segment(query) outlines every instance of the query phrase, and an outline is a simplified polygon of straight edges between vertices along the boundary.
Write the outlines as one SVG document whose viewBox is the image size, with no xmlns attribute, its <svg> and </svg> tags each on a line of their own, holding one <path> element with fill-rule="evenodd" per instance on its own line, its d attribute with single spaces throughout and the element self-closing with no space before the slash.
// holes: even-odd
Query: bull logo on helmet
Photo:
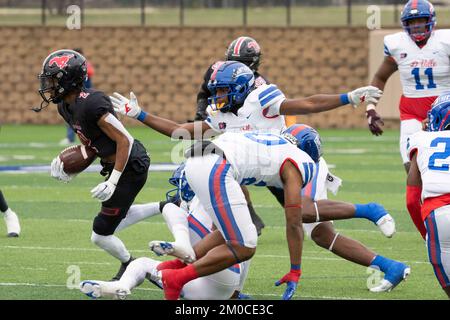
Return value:
<svg viewBox="0 0 450 320">
<path fill-rule="evenodd" d="M 50 60 L 48 64 L 50 67 L 54 65 L 58 66 L 59 69 L 62 69 L 67 66 L 68 61 L 75 56 L 73 55 L 75 54 L 68 54 L 70 55 L 58 56 L 54 57 Z"/>
</svg>

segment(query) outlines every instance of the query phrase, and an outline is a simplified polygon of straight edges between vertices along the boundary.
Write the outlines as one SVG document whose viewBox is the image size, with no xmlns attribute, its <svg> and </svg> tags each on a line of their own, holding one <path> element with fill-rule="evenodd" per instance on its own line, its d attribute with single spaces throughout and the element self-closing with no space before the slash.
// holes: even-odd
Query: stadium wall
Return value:
<svg viewBox="0 0 450 320">
<path fill-rule="evenodd" d="M 260 44 L 263 52 L 261 73 L 283 90 L 287 97 L 297 97 L 320 93 L 341 93 L 368 83 L 369 31 L 365 28 L 304 28 L 260 27 L 248 28 L 232 27 L 228 28 L 182 27 L 85 27 L 80 32 L 58 27 L 0 27 L 0 73 L 2 81 L 0 88 L 0 122 L 5 123 L 62 124 L 53 105 L 38 115 L 28 108 L 41 104 L 37 91 L 39 84 L 37 78 L 43 59 L 54 49 L 82 47 L 85 55 L 95 67 L 94 86 L 109 94 L 116 91 L 126 95 L 132 89 L 137 95 L 141 106 L 148 111 L 178 121 L 192 119 L 195 113 L 196 95 L 206 69 L 212 62 L 223 58 L 226 47 L 230 40 L 241 35 L 253 36 Z M 353 128 L 366 126 L 363 107 L 355 110 L 349 106 L 330 112 L 302 117 L 297 120 L 321 128 Z"/>
</svg>

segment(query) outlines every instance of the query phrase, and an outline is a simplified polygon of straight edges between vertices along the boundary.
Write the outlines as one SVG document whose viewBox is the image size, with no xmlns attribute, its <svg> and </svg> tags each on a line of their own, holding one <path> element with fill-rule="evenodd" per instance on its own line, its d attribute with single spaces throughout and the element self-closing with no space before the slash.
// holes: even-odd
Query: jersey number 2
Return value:
<svg viewBox="0 0 450 320">
<path fill-rule="evenodd" d="M 421 90 L 425 89 L 424 85 L 421 84 L 420 73 L 420 68 L 416 68 L 412 69 L 411 73 L 414 77 L 416 82 L 416 90 Z M 428 89 L 432 89 L 437 87 L 435 83 L 434 84 L 433 74 L 433 70 L 432 68 L 429 68 L 425 69 L 424 73 L 428 78 L 428 83 L 427 87 Z"/>
<path fill-rule="evenodd" d="M 450 138 L 444 138 L 440 137 L 435 139 L 431 141 L 430 147 L 436 147 L 440 144 L 445 144 L 445 150 L 442 152 L 437 152 L 433 153 L 429 159 L 428 167 L 430 170 L 443 171 L 449 171 L 449 163 L 441 163 L 441 166 L 437 166 L 435 163 L 436 160 L 446 160 L 449 156 L 450 158 Z"/>
</svg>

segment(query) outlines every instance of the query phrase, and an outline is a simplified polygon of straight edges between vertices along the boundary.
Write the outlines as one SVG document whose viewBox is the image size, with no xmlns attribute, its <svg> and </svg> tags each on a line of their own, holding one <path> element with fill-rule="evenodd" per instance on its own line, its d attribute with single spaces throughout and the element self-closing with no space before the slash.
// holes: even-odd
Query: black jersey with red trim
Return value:
<svg viewBox="0 0 450 320">
<path fill-rule="evenodd" d="M 208 105 L 208 98 L 212 96 L 207 86 L 210 79 L 212 73 L 218 68 L 219 68 L 223 61 L 218 61 L 210 65 L 203 78 L 204 80 L 201 86 L 200 90 L 197 95 L 197 110 L 195 120 L 204 120 L 207 118 L 206 109 Z M 255 80 L 255 87 L 258 87 L 264 84 L 271 84 L 268 80 L 256 71 L 254 72 Z"/>
<path fill-rule="evenodd" d="M 78 136 L 81 142 L 85 145 L 95 148 L 99 157 L 103 158 L 112 155 L 116 153 L 116 142 L 110 139 L 100 128 L 97 123 L 100 118 L 105 114 L 110 113 L 116 116 L 109 97 L 102 92 L 94 89 L 83 89 L 79 95 L 71 105 L 64 102 L 58 103 L 58 112 L 72 128 Z"/>
</svg>

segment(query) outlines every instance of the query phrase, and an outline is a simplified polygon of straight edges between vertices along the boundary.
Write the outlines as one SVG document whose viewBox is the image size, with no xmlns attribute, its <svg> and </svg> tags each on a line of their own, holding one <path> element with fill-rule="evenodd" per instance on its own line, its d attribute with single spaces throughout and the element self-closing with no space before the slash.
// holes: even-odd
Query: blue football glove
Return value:
<svg viewBox="0 0 450 320">
<path fill-rule="evenodd" d="M 275 286 L 278 286 L 286 282 L 287 286 L 287 287 L 282 297 L 282 300 L 290 300 L 293 296 L 297 288 L 298 282 L 301 274 L 301 270 L 294 270 L 290 269 L 292 270 L 275 283 Z"/>
</svg>

